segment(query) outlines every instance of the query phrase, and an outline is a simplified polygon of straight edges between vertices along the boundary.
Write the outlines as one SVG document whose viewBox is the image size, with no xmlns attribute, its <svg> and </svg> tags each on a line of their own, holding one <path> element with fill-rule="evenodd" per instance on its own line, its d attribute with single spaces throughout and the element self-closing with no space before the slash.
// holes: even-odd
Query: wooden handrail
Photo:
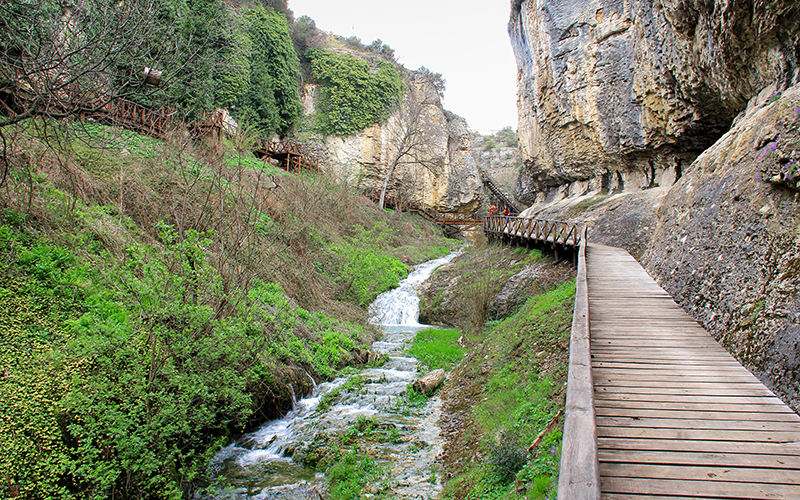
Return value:
<svg viewBox="0 0 800 500">
<path fill-rule="evenodd" d="M 559 471 L 558 500 L 600 500 L 600 480 L 592 369 L 591 364 L 588 289 L 586 273 L 586 226 L 581 230 L 573 321 L 570 342 L 568 381 L 561 459 Z"/>
<path fill-rule="evenodd" d="M 577 248 L 581 244 L 582 238 L 582 224 L 562 221 L 498 215 L 486 217 L 484 227 L 487 234 L 497 234 L 525 239 L 545 242 Z"/>
</svg>

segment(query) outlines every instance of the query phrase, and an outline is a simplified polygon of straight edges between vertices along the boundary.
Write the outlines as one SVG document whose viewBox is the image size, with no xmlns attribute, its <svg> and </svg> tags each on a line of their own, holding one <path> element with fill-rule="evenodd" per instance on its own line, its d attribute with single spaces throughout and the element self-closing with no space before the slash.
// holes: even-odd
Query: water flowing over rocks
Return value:
<svg viewBox="0 0 800 500">
<path fill-rule="evenodd" d="M 281 419 L 266 423 L 257 430 L 240 437 L 221 450 L 210 463 L 211 475 L 221 483 L 217 498 L 290 499 L 321 499 L 326 493 L 325 478 L 322 473 L 292 460 L 314 451 L 312 447 L 319 443 L 329 443 L 369 418 L 375 427 L 392 433 L 395 437 L 389 441 L 357 443 L 360 448 L 366 450 L 384 470 L 384 474 L 366 487 L 373 492 L 388 490 L 392 498 L 435 499 L 442 487 L 432 467 L 441 449 L 438 423 L 442 402 L 434 395 L 424 407 L 412 412 L 401 411 L 397 404 L 398 399 L 418 377 L 417 360 L 405 353 L 406 346 L 420 329 L 427 327 L 418 323 L 418 299 L 413 290 L 437 267 L 447 263 L 460 252 L 421 264 L 394 290 L 382 294 L 371 307 L 373 322 L 383 326 L 385 334 L 382 339 L 373 343 L 372 351 L 388 356 L 388 361 L 381 366 L 362 370 L 357 376 L 364 380 L 356 390 L 342 392 L 326 410 L 320 408 L 322 398 L 348 383 L 348 377 L 341 377 L 315 387 L 312 396 L 298 400 L 294 409 Z"/>
</svg>

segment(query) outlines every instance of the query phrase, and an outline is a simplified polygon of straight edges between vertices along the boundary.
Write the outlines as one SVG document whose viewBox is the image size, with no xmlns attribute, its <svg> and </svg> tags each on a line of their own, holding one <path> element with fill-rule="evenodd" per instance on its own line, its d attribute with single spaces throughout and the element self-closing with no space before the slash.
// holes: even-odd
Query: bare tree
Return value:
<svg viewBox="0 0 800 500">
<path fill-rule="evenodd" d="M 207 51 L 209 40 L 181 30 L 172 13 L 160 0 L 46 0 L 34 2 L 27 0 L 3 0 L 0 6 L 0 129 L 37 116 L 60 119 L 79 116 L 84 118 L 102 116 L 109 104 L 119 100 L 133 98 L 141 103 L 165 102 L 168 96 L 164 88 L 147 84 L 157 83 L 160 77 L 168 81 L 173 75 L 181 74 L 183 79 L 198 66 L 197 56 Z M 8 169 L 6 161 L 1 186 Z"/>
<path fill-rule="evenodd" d="M 388 170 L 384 179 L 379 200 L 379 207 L 384 208 L 388 186 L 398 166 L 405 165 L 417 165 L 432 171 L 434 164 L 432 160 L 432 147 L 428 136 L 425 131 L 426 112 L 432 106 L 438 107 L 441 95 L 444 90 L 444 81 L 440 74 L 432 73 L 423 67 L 418 71 L 414 73 L 408 87 L 404 101 L 395 116 L 396 121 L 391 128 L 393 135 L 389 141 L 391 154 Z"/>
</svg>

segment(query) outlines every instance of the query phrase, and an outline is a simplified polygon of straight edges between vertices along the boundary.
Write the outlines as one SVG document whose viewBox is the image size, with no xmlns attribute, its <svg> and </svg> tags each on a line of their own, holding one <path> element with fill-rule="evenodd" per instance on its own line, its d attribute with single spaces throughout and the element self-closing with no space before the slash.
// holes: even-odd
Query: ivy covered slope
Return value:
<svg viewBox="0 0 800 500">
<path fill-rule="evenodd" d="M 3 130 L 9 145 L 10 174 L 0 193 L 0 444 L 0 498 L 178 498 L 192 495 L 193 481 L 201 476 L 210 456 L 234 433 L 290 408 L 292 395 L 310 391 L 311 379 L 330 378 L 339 367 L 364 360 L 375 331 L 365 325 L 367 304 L 406 275 L 407 265 L 447 253 L 454 243 L 441 237 L 438 228 L 412 216 L 388 213 L 322 175 L 287 175 L 255 160 L 247 149 L 253 137 L 240 137 L 220 143 L 162 142 L 115 129 L 30 121 Z"/>
</svg>

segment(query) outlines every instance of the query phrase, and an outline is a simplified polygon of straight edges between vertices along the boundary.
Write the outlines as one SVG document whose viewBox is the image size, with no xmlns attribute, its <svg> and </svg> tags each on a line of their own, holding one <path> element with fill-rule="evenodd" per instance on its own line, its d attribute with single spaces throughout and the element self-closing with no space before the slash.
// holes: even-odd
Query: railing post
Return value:
<svg viewBox="0 0 800 500">
<path fill-rule="evenodd" d="M 578 260 L 578 271 L 576 279 L 576 293 L 570 344 L 568 381 L 562 449 L 559 473 L 558 500 L 600 500 L 600 482 L 592 373 L 591 368 L 590 333 L 588 294 L 586 271 L 586 226 L 582 231 Z"/>
</svg>

